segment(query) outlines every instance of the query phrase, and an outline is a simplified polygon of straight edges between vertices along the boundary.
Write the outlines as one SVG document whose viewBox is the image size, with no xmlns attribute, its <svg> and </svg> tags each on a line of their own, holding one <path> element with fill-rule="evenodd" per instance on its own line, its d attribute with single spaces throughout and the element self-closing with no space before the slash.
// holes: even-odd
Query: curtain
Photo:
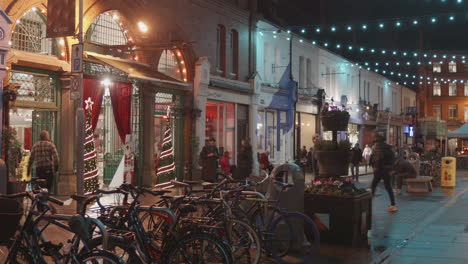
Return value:
<svg viewBox="0 0 468 264">
<path fill-rule="evenodd" d="M 101 85 L 99 80 L 85 77 L 83 80 L 83 106 L 85 113 L 85 119 L 86 117 L 86 101 L 90 98 L 93 103 L 92 108 L 92 126 L 93 132 L 97 125 L 98 120 L 101 109 L 104 92 L 105 88 Z"/>
<path fill-rule="evenodd" d="M 124 144 L 126 135 L 131 133 L 131 124 L 130 120 L 132 91 L 132 84 L 130 83 L 118 82 L 113 84 L 110 88 L 110 94 L 114 117 L 117 129 L 120 137 Z"/>
</svg>

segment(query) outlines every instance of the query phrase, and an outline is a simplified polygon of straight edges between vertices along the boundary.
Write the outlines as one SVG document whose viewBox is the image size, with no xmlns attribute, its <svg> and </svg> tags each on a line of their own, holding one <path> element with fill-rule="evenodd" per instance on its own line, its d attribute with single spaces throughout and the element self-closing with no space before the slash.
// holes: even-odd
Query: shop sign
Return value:
<svg viewBox="0 0 468 264">
<path fill-rule="evenodd" d="M 83 70 L 83 44 L 76 44 L 72 45 L 72 70 L 71 68 L 72 73 L 81 73 Z"/>
<path fill-rule="evenodd" d="M 80 92 L 80 88 L 82 84 L 82 78 L 79 76 L 71 76 L 70 85 L 70 100 L 79 100 L 81 96 Z"/>
<path fill-rule="evenodd" d="M 75 0 L 48 0 L 47 7 L 47 19 L 46 26 L 47 24 L 46 37 L 49 38 L 71 36 L 75 36 Z"/>
</svg>

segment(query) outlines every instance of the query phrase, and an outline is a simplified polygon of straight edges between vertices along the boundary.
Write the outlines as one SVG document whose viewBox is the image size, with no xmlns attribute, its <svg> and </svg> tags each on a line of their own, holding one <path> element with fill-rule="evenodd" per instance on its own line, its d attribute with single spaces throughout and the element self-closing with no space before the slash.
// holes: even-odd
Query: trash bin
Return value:
<svg viewBox="0 0 468 264">
<path fill-rule="evenodd" d="M 441 186 L 444 187 L 454 187 L 456 184 L 456 158 L 452 157 L 444 157 L 443 159 L 442 157 L 441 168 Z"/>
</svg>

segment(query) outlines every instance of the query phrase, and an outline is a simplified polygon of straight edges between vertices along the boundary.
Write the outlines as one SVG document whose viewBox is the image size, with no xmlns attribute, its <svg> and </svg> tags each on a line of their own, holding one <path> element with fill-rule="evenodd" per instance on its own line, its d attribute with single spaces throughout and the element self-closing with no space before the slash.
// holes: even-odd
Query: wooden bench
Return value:
<svg viewBox="0 0 468 264">
<path fill-rule="evenodd" d="M 427 176 L 418 176 L 417 178 L 413 178 L 405 179 L 405 180 L 407 187 L 407 192 L 410 193 L 427 193 L 432 191 L 433 190 L 431 180 L 432 182 L 433 177 Z"/>
</svg>

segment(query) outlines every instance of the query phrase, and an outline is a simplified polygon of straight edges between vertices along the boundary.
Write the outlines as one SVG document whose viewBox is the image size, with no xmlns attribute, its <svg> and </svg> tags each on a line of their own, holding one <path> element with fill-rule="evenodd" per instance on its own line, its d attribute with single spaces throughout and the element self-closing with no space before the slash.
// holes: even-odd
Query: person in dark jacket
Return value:
<svg viewBox="0 0 468 264">
<path fill-rule="evenodd" d="M 214 138 L 210 138 L 207 143 L 203 148 L 200 154 L 200 157 L 202 161 L 202 179 L 205 181 L 211 182 L 215 182 L 217 178 L 218 161 L 219 157 L 218 150 L 216 146 L 216 142 Z"/>
<path fill-rule="evenodd" d="M 253 159 L 252 148 L 248 140 L 247 139 L 243 139 L 241 143 L 241 148 L 237 156 L 237 166 L 235 175 L 235 179 L 240 180 L 244 180 L 248 177 L 249 177 L 252 171 L 253 163 Z"/>
<path fill-rule="evenodd" d="M 311 155 L 312 159 L 312 170 L 315 178 L 317 178 L 319 175 L 319 167 L 316 153 L 317 149 L 316 144 L 318 144 L 320 140 L 320 136 L 318 134 L 314 134 L 312 138 L 312 141 L 314 145 L 312 151 Z"/>
<path fill-rule="evenodd" d="M 390 198 L 391 204 L 386 210 L 389 212 L 394 212 L 398 210 L 395 204 L 395 198 L 392 190 L 390 172 L 392 169 L 395 157 L 391 146 L 385 143 L 385 137 L 381 135 L 377 135 L 376 138 L 376 143 L 375 143 L 372 151 L 371 162 L 373 167 L 374 173 L 374 177 L 371 185 L 372 193 L 375 196 L 375 191 L 378 184 L 382 179 L 384 182 L 385 188 Z"/>
<path fill-rule="evenodd" d="M 359 168 L 362 158 L 362 151 L 359 146 L 359 144 L 355 144 L 355 145 L 351 150 L 351 159 L 350 157 L 351 172 L 354 180 L 359 181 Z"/>
<path fill-rule="evenodd" d="M 409 161 L 402 158 L 400 158 L 395 162 L 394 169 L 395 174 L 396 178 L 396 183 L 397 187 L 395 191 L 397 193 L 401 193 L 404 178 L 405 179 L 412 178 L 416 178 L 417 176 L 417 172 L 415 168 Z"/>
</svg>

